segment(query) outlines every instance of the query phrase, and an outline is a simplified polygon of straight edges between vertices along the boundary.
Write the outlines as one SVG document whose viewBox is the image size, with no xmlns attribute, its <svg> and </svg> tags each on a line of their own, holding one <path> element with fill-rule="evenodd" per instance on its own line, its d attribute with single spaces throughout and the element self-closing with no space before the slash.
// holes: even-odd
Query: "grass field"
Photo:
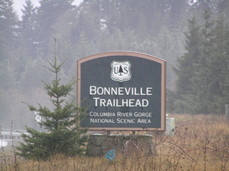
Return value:
<svg viewBox="0 0 229 171">
<path fill-rule="evenodd" d="M 167 170 L 172 171 L 229 171 L 229 122 L 224 116 L 200 115 L 171 115 L 176 118 L 176 130 L 174 136 L 164 136 L 160 134 L 154 134 L 153 142 L 154 142 L 156 151 L 155 155 L 149 157 L 141 154 L 141 151 L 135 151 L 127 155 L 118 154 L 115 160 L 111 162 L 103 157 L 91 158 L 93 157 L 75 157 L 55 156 L 48 161 L 29 161 L 21 159 L 13 153 L 5 150 L 1 148 L 0 155 L 0 170 L 7 171 L 60 171 L 118 171 L 165 171 Z"/>
</svg>

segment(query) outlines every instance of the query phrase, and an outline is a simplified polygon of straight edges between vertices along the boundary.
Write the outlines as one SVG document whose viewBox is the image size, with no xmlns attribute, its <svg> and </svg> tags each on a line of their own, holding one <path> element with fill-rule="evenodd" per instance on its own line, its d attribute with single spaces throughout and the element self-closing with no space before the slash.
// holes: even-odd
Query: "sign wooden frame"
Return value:
<svg viewBox="0 0 229 171">
<path fill-rule="evenodd" d="M 81 83 L 81 75 L 82 77 L 81 69 L 81 65 L 84 63 L 94 59 L 110 57 L 111 56 L 125 56 L 141 58 L 156 62 L 160 64 L 161 66 L 161 103 L 161 115 L 160 128 L 133 128 L 128 128 L 130 127 L 125 128 L 121 127 L 122 128 L 116 127 L 87 127 L 88 130 L 97 131 L 149 131 L 156 130 L 163 131 L 165 130 L 166 122 L 166 61 L 162 59 L 146 54 L 142 53 L 134 52 L 119 51 L 121 52 L 108 52 L 94 55 L 82 58 L 77 61 L 77 102 L 78 106 L 81 106 L 81 88 L 82 90 Z"/>
</svg>

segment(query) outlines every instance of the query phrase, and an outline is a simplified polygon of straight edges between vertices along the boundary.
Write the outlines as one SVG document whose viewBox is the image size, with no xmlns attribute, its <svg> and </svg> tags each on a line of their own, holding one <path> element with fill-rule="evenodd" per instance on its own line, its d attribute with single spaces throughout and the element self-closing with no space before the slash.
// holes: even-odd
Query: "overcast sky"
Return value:
<svg viewBox="0 0 229 171">
<path fill-rule="evenodd" d="M 17 13 L 19 17 L 20 18 L 22 14 L 21 9 L 22 8 L 24 3 L 25 3 L 26 0 L 13 0 L 14 4 L 15 5 L 13 5 L 15 10 Z M 40 4 L 39 5 L 39 0 L 31 0 L 31 1 L 34 5 L 35 6 L 39 6 Z M 73 5 L 77 5 L 77 6 L 84 0 L 74 0 Z"/>
</svg>

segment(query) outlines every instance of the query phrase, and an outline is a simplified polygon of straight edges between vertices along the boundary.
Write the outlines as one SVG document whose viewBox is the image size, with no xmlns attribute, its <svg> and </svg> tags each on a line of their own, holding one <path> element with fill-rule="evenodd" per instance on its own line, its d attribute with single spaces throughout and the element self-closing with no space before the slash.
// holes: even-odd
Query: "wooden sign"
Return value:
<svg viewBox="0 0 229 171">
<path fill-rule="evenodd" d="M 86 110 L 86 117 L 81 122 L 81 127 L 86 127 L 90 130 L 127 130 L 131 131 L 148 130 L 165 130 L 166 80 L 166 62 L 163 60 L 150 55 L 132 52 L 108 52 L 83 58 L 77 61 L 77 98 L 79 106 Z"/>
</svg>

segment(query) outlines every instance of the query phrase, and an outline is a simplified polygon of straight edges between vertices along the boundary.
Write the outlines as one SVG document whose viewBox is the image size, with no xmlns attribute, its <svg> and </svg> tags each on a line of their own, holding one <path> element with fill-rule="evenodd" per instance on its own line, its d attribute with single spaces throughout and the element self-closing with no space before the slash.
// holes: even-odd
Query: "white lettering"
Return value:
<svg viewBox="0 0 229 171">
<path fill-rule="evenodd" d="M 90 86 L 90 92 L 89 90 L 90 95 L 96 95 L 96 86 Z"/>
<path fill-rule="evenodd" d="M 146 99 L 105 99 L 97 97 L 93 97 L 95 106 L 98 107 L 147 107 L 149 105 L 149 101 Z"/>
<path fill-rule="evenodd" d="M 98 104 L 98 101 L 100 98 L 93 97 L 95 98 L 93 98 L 95 101 L 95 105 L 97 108 Z"/>
<path fill-rule="evenodd" d="M 130 123 L 129 124 L 135 123 L 135 119 L 127 119 L 117 118 L 117 123 L 126 123 L 124 124 L 128 123 L 126 124 Z"/>
<path fill-rule="evenodd" d="M 152 113 L 150 112 L 134 112 L 134 116 L 137 117 L 152 117 Z"/>
<path fill-rule="evenodd" d="M 126 113 L 121 112 L 117 112 L 117 117 L 132 117 L 133 115 L 133 113 L 131 112 L 124 112 Z"/>
<path fill-rule="evenodd" d="M 112 119 L 100 119 L 94 118 L 90 118 L 90 123 L 114 123 L 116 122 Z"/>
<path fill-rule="evenodd" d="M 153 88 L 151 87 L 145 87 L 147 88 L 139 87 L 102 87 L 90 86 L 89 89 L 89 94 L 92 95 L 122 95 L 120 96 L 126 95 L 130 95 L 143 96 L 147 96 L 152 95 L 152 92 Z"/>
<path fill-rule="evenodd" d="M 116 116 L 115 113 L 111 112 L 98 112 L 100 113 L 91 111 L 89 113 L 90 118 L 91 117 L 112 117 Z"/>
<path fill-rule="evenodd" d="M 138 118 L 137 123 L 142 123 L 146 124 L 151 123 L 151 120 L 149 119 L 139 119 Z"/>
</svg>

